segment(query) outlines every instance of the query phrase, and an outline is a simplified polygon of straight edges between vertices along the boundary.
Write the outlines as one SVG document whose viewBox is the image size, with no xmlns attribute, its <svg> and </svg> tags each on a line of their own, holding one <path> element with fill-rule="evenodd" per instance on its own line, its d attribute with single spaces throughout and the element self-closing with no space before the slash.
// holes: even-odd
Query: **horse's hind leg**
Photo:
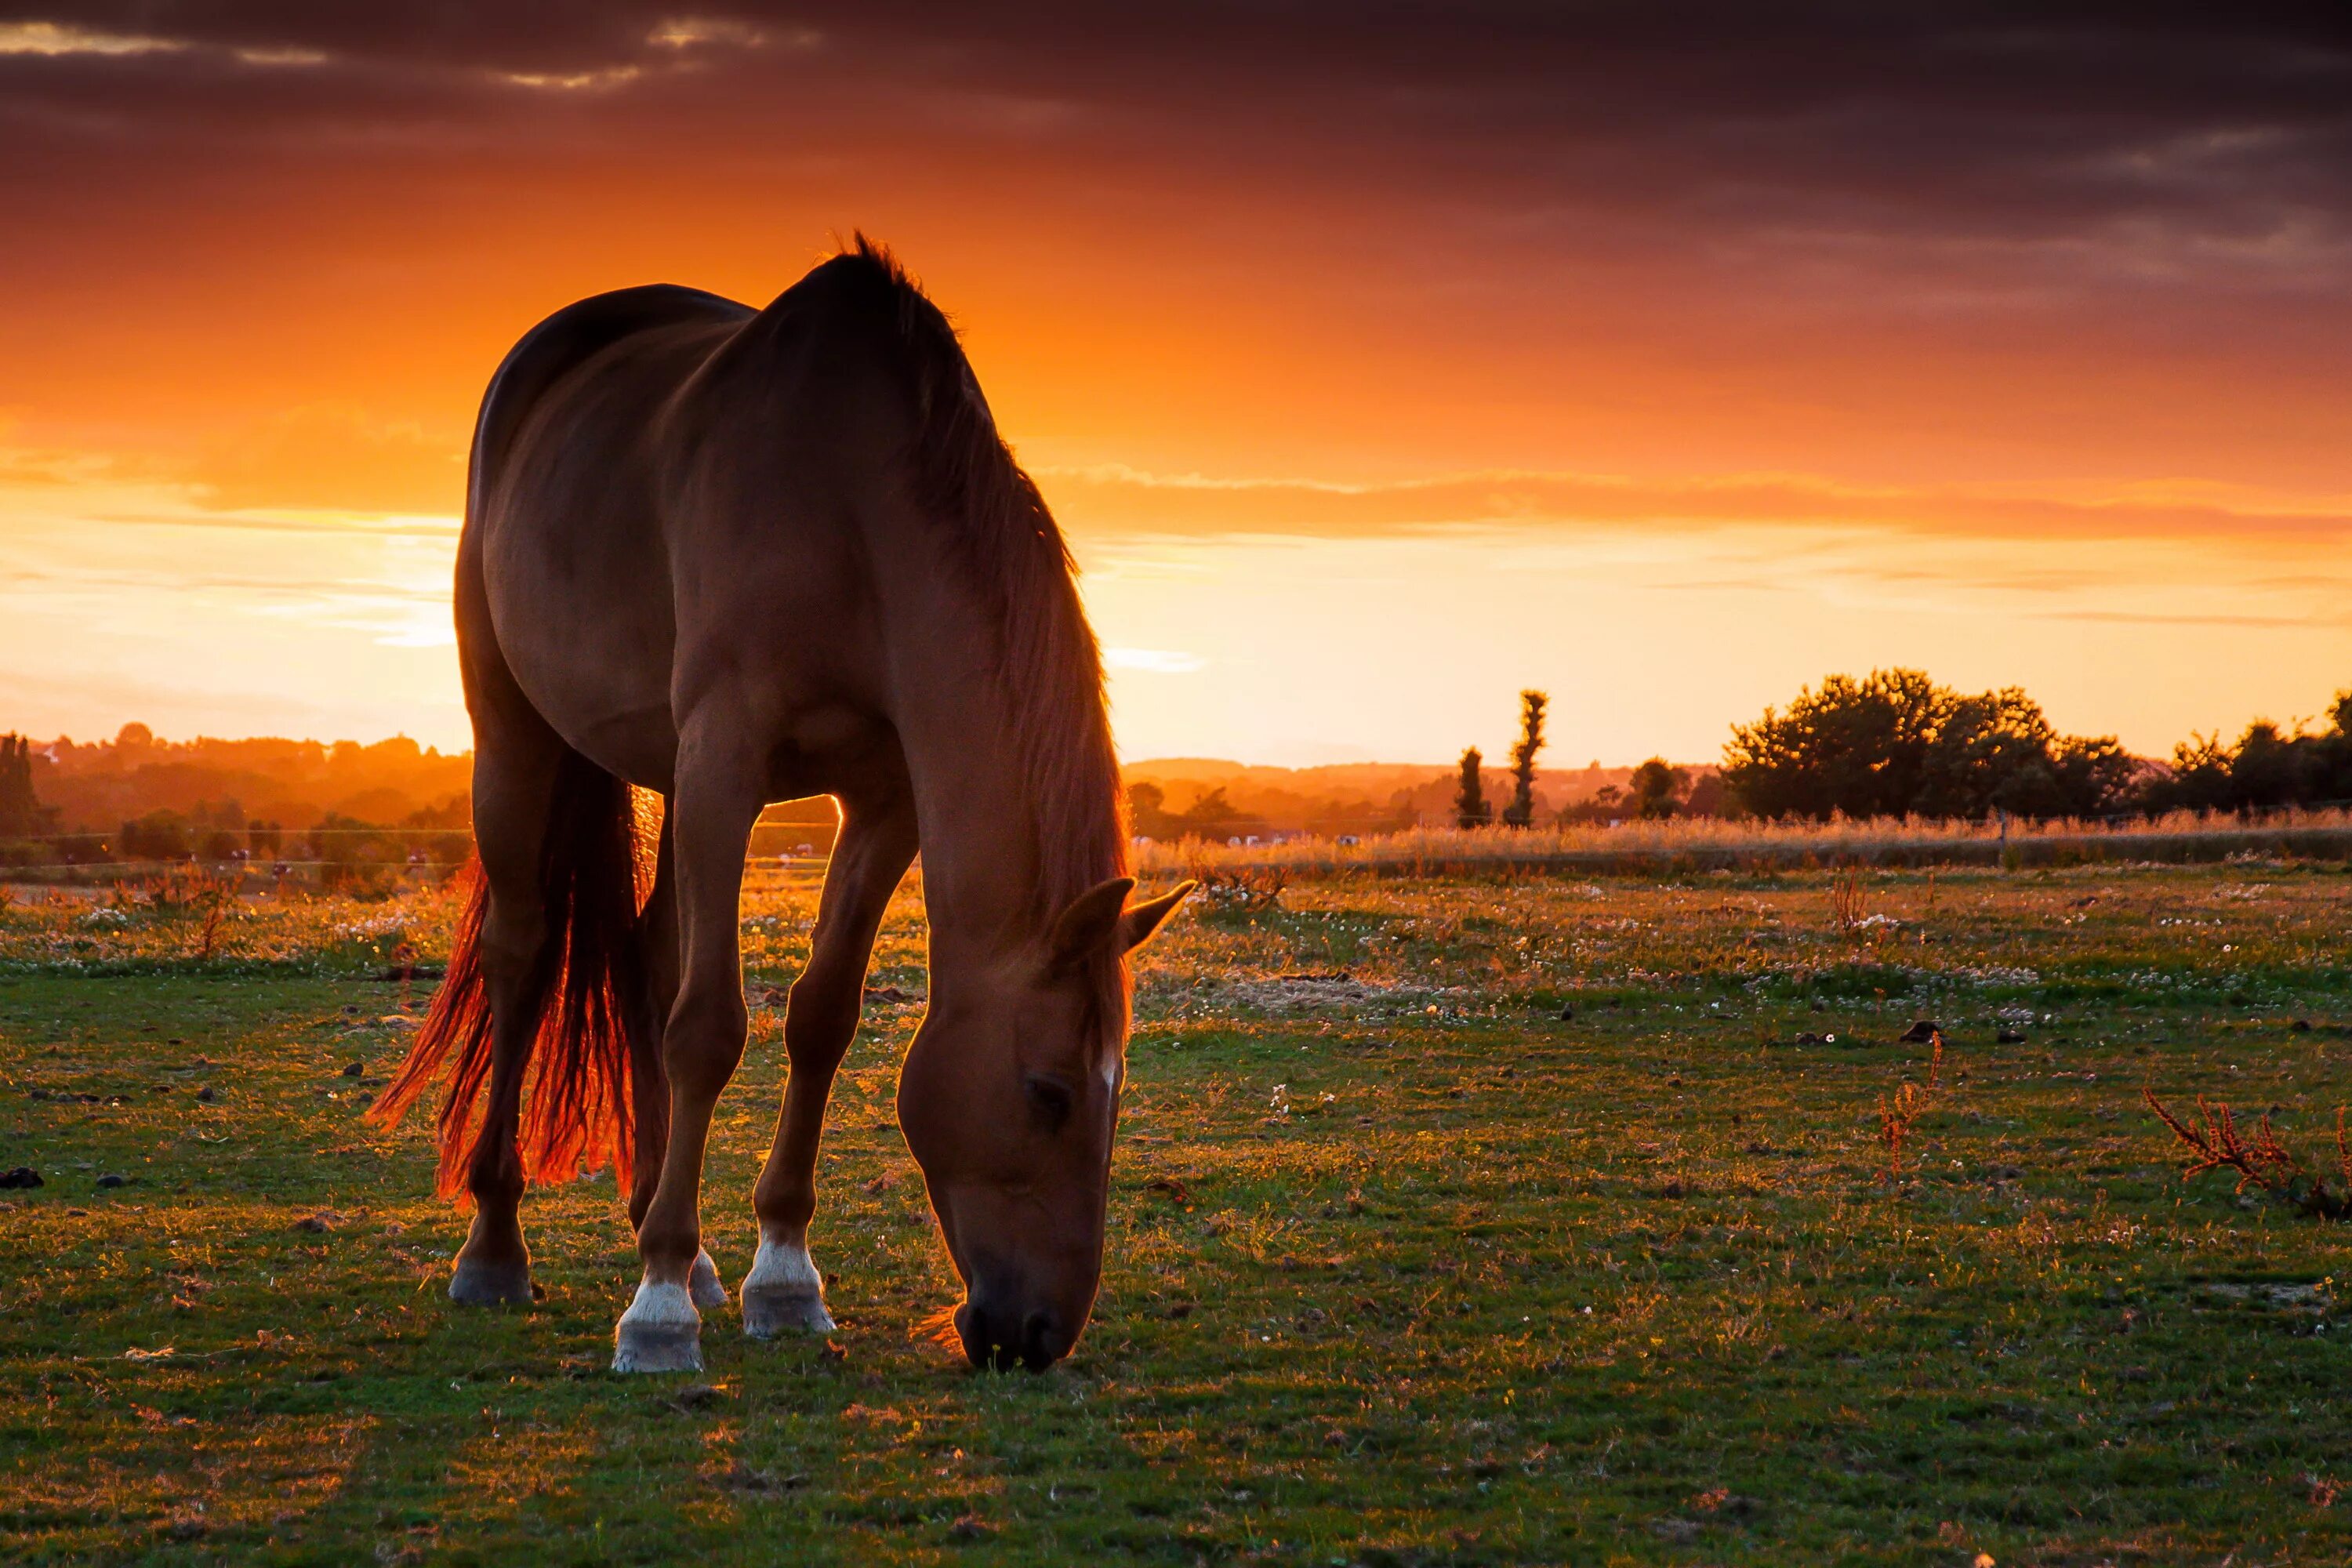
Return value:
<svg viewBox="0 0 2352 1568">
<path fill-rule="evenodd" d="M 739 905 L 749 833 L 763 804 L 764 763 L 740 742 L 748 726 L 729 713 L 688 725 L 680 736 L 677 789 L 670 801 L 683 960 L 661 1047 L 670 1106 L 659 1178 L 637 1233 L 644 1274 L 635 1299 L 615 1327 L 615 1372 L 686 1371 L 700 1367 L 699 1319 L 688 1285 L 700 1247 L 698 1204 L 701 1168 L 715 1103 L 741 1058 L 747 1024 L 740 966 Z"/>
<path fill-rule="evenodd" d="M 641 928 L 648 984 L 645 1016 L 630 1040 L 636 1054 L 632 1071 L 633 1123 L 636 1131 L 635 1163 L 627 1210 L 633 1229 L 641 1226 L 656 1191 L 667 1140 L 669 1109 L 667 1083 L 660 1061 L 660 1042 L 665 1024 L 677 994 L 681 961 L 673 822 L 666 812 L 658 841 L 653 886 L 643 913 Z M 728 1294 L 706 1249 L 698 1253 L 689 1277 L 689 1294 L 696 1308 L 704 1311 L 725 1304 Z"/>
<path fill-rule="evenodd" d="M 521 1088 L 554 964 L 541 876 L 541 860 L 562 747 L 551 732 L 525 726 L 518 736 L 478 736 L 474 784 L 475 830 L 488 899 L 481 933 L 480 962 L 491 1015 L 492 1038 L 488 1107 L 467 1168 L 467 1184 L 477 1206 L 467 1241 L 458 1255 L 448 1292 L 452 1300 L 472 1305 L 531 1300 L 529 1257 L 520 1224 L 519 1207 L 525 1183 L 518 1144 Z"/>
<path fill-rule="evenodd" d="M 745 1332 L 764 1339 L 787 1330 L 829 1331 L 834 1325 L 824 1300 L 821 1277 L 807 1253 L 807 1230 L 814 1206 L 814 1174 L 824 1112 L 836 1069 L 856 1032 L 869 956 L 888 900 L 916 851 L 917 837 L 911 807 L 903 799 L 883 807 L 849 806 L 826 876 L 808 965 L 791 989 L 784 1031 L 790 1070 L 773 1147 L 754 1191 L 761 1237 L 754 1266 L 740 1289 Z"/>
</svg>

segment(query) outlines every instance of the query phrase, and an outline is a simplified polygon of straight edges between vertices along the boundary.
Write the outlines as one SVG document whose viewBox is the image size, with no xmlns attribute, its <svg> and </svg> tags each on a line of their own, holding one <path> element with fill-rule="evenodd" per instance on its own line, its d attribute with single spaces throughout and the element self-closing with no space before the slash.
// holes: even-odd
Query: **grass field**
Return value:
<svg viewBox="0 0 2352 1568">
<path fill-rule="evenodd" d="M 1755 875 L 1637 880 L 1333 879 L 1223 890 L 1145 954 L 1101 1305 L 1079 1352 L 1047 1375 L 975 1375 L 909 1329 L 954 1292 L 890 1108 L 895 1062 L 921 1011 L 919 895 L 901 894 L 872 982 L 912 999 L 873 1003 L 830 1116 L 814 1243 L 842 1328 L 831 1339 L 756 1346 L 712 1314 L 702 1378 L 616 1379 L 604 1370 L 635 1258 L 609 1177 L 532 1194 L 525 1208 L 546 1300 L 530 1310 L 459 1311 L 441 1293 L 462 1217 L 432 1201 L 424 1128 L 382 1135 L 359 1119 L 425 995 L 375 973 L 446 941 L 446 895 L 194 909 L 19 903 L 0 913 L 0 1166 L 35 1165 L 46 1184 L 0 1202 L 0 1556 L 15 1562 L 1576 1563 L 2340 1563 L 2352 1548 L 2352 1236 L 2180 1173 L 2140 1089 L 2266 1111 L 2316 1157 L 2352 1085 L 2352 877 L 2337 867 L 2249 862 L 2215 867 Z M 731 1285 L 755 1239 L 747 1197 L 781 1088 L 780 1016 L 761 1008 L 746 1068 L 722 1107 L 706 1190 L 706 1237 Z M 784 888 L 746 910 L 755 995 L 791 978 L 814 910 L 810 892 Z M 1880 1108 L 1930 1074 L 1930 1047 L 1896 1037 L 1923 1016 L 1948 1036 L 1936 1082 L 1898 1153 L 1882 1142 Z"/>
</svg>

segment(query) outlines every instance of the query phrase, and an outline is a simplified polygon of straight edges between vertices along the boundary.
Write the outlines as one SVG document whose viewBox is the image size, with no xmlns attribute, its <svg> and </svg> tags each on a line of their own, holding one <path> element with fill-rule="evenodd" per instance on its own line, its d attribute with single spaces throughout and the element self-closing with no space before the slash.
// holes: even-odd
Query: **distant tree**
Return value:
<svg viewBox="0 0 2352 1568">
<path fill-rule="evenodd" d="M 2138 805 L 2148 810 L 2231 811 L 2247 813 L 2293 806 L 2352 802 L 2352 691 L 2339 692 L 2327 713 L 2328 728 L 2315 732 L 2301 726 L 2290 732 L 2266 719 L 2250 723 L 2234 744 L 2224 744 L 2217 735 L 2197 734 L 2175 747 L 2170 766 L 2138 790 Z"/>
<path fill-rule="evenodd" d="M 1749 810 L 1759 816 L 1824 818 L 1837 813 L 1857 817 L 1905 814 L 1919 793 L 1944 696 L 1928 678 L 1916 670 L 1875 671 L 1862 682 L 1839 674 L 1823 679 L 1818 690 L 1805 689 L 1783 713 L 1769 708 L 1754 725 L 1736 726 L 1725 753 L 1724 780 Z"/>
<path fill-rule="evenodd" d="M 2352 689 L 2337 694 L 2329 712 L 2331 729 L 2315 741 L 2312 786 L 2318 801 L 2352 802 Z"/>
<path fill-rule="evenodd" d="M 2155 809 L 2219 810 L 2228 806 L 2231 789 L 2231 750 L 2215 736 L 2192 733 L 2190 740 L 2175 745 L 2168 776 L 2150 789 L 2148 803 Z"/>
<path fill-rule="evenodd" d="M 163 808 L 122 824 L 117 843 L 122 859 L 177 861 L 188 858 L 193 849 L 187 819 L 178 812 Z"/>
<path fill-rule="evenodd" d="M 1175 816 L 1165 809 L 1165 792 L 1157 784 L 1145 780 L 1129 784 L 1127 793 L 1129 830 L 1134 834 L 1155 839 L 1171 839 L 1180 836 L 1181 825 Z"/>
<path fill-rule="evenodd" d="M 1505 825 L 1525 828 L 1533 823 L 1536 807 L 1534 794 L 1535 761 L 1544 743 L 1543 725 L 1549 696 L 1540 690 L 1522 690 L 1520 735 L 1512 751 L 1513 797 L 1502 814 Z"/>
<path fill-rule="evenodd" d="M 2273 808 L 2297 804 L 2305 797 L 2302 777 L 2303 748 L 2282 733 L 2275 722 L 2259 719 L 2246 728 L 2230 759 L 2229 805 L 2241 811 Z"/>
<path fill-rule="evenodd" d="M 1627 786 L 1635 816 L 1644 819 L 1661 819 L 1674 816 L 1689 786 L 1687 771 L 1671 766 L 1662 758 L 1653 757 L 1635 769 Z"/>
<path fill-rule="evenodd" d="M 1737 803 L 1726 788 L 1720 772 L 1709 770 L 1693 782 L 1681 805 L 1682 815 L 1699 817 L 1713 817 L 1737 814 Z"/>
<path fill-rule="evenodd" d="M 1206 837 L 1225 837 L 1228 832 L 1249 819 L 1228 801 L 1223 786 L 1217 786 L 1202 795 L 1176 817 L 1181 835 Z"/>
<path fill-rule="evenodd" d="M 141 752 L 152 748 L 154 743 L 154 736 L 150 727 L 142 722 L 132 721 L 124 724 L 119 731 L 114 742 L 118 750 L 128 752 Z"/>
<path fill-rule="evenodd" d="M 1455 822 L 1460 828 L 1472 829 L 1486 826 L 1492 820 L 1492 805 L 1485 797 L 1481 773 L 1483 761 L 1481 752 L 1475 746 L 1465 749 L 1459 762 L 1459 782 L 1454 800 Z"/>
<path fill-rule="evenodd" d="M 1837 813 L 1854 818 L 1910 815 L 1979 819 L 1996 810 L 2038 818 L 2091 816 L 2125 805 L 2137 767 L 2112 738 L 2085 739 L 2059 736 L 2032 699 L 2015 687 L 1969 696 L 1938 686 L 1920 671 L 1897 669 L 1874 672 L 1863 681 L 1835 675 L 1801 692 L 1783 713 L 1770 709 L 1754 725 L 1734 726 L 1722 773 L 1723 784 L 1747 810 L 1761 816 L 1824 818 Z"/>
<path fill-rule="evenodd" d="M 0 737 L 0 837 L 28 837 L 47 833 L 54 826 L 55 813 L 40 805 L 32 778 L 31 743 L 27 738 L 12 732 Z"/>
</svg>

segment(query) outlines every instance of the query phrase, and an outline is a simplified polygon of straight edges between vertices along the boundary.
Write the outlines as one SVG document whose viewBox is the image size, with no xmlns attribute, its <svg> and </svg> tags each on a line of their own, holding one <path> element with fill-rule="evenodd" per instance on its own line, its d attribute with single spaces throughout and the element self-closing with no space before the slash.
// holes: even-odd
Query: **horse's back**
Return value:
<svg viewBox="0 0 2352 1568">
<path fill-rule="evenodd" d="M 519 339 L 492 375 L 480 405 L 474 439 L 472 489 L 496 478 L 519 427 L 539 405 L 550 387 L 601 353 L 635 336 L 666 329 L 733 330 L 754 314 L 749 307 L 718 295 L 679 285 L 652 284 L 610 291 L 581 300 L 547 316 Z"/>
</svg>

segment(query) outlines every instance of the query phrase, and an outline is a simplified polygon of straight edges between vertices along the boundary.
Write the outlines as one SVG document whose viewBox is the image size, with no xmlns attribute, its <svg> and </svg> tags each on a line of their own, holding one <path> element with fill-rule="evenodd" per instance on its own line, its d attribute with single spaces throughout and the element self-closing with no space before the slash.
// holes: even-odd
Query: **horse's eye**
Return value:
<svg viewBox="0 0 2352 1568">
<path fill-rule="evenodd" d="M 1070 1115 L 1074 1102 L 1073 1091 L 1066 1084 L 1057 1079 L 1039 1075 L 1030 1075 L 1024 1082 L 1033 1109 L 1048 1130 L 1058 1130 Z"/>
</svg>

